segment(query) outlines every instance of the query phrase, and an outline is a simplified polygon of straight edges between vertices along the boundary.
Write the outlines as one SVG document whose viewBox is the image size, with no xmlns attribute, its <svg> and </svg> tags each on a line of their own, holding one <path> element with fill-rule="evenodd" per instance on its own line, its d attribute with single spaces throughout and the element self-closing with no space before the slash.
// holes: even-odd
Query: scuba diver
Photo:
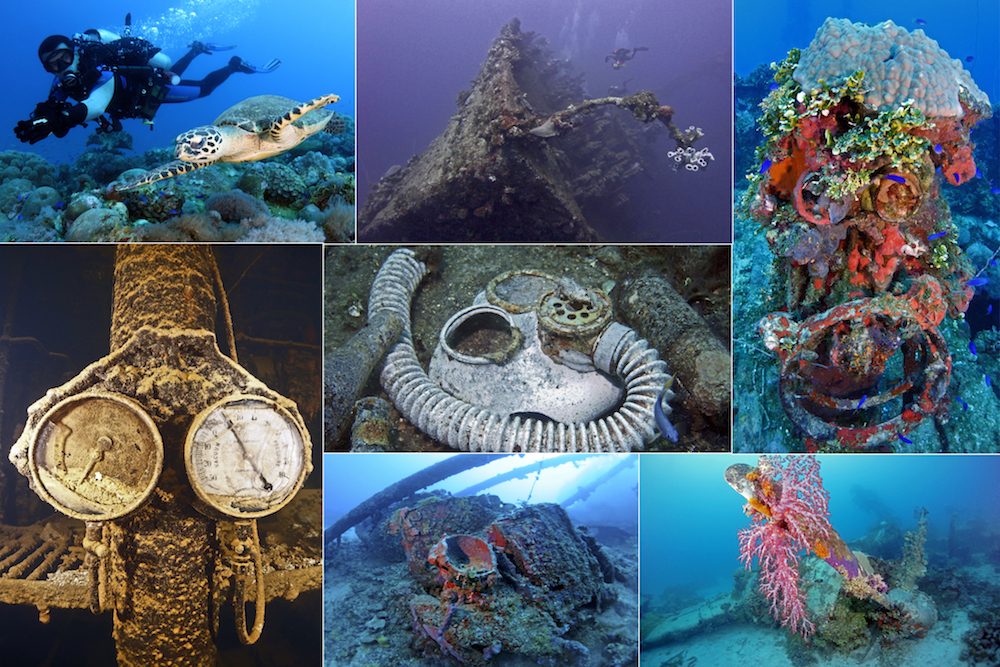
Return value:
<svg viewBox="0 0 1000 667">
<path fill-rule="evenodd" d="M 38 104 L 28 119 L 17 123 L 15 134 L 23 142 L 34 144 L 51 134 L 61 138 L 74 126 L 97 119 L 100 132 L 120 131 L 122 118 L 140 118 L 150 125 L 160 104 L 190 101 L 210 94 L 233 73 L 270 73 L 282 63 L 272 60 L 258 69 L 235 55 L 226 66 L 210 73 L 200 80 L 180 79 L 181 75 L 196 56 L 236 48 L 195 41 L 189 45 L 190 51 L 175 63 L 150 42 L 130 35 L 130 15 L 127 15 L 125 36 L 104 30 L 92 29 L 71 38 L 55 34 L 43 40 L 37 52 L 46 71 L 55 75 L 48 99 Z"/>
<path fill-rule="evenodd" d="M 608 95 L 611 96 L 624 97 L 627 93 L 627 83 L 635 77 L 626 79 L 620 87 L 613 85 L 609 87 L 608 91 Z"/>
<path fill-rule="evenodd" d="M 615 69 L 620 69 L 625 67 L 625 62 L 634 58 L 637 52 L 649 50 L 648 47 L 636 47 L 635 49 L 621 48 L 617 49 L 611 54 L 605 57 L 605 61 L 614 60 L 613 67 Z"/>
</svg>

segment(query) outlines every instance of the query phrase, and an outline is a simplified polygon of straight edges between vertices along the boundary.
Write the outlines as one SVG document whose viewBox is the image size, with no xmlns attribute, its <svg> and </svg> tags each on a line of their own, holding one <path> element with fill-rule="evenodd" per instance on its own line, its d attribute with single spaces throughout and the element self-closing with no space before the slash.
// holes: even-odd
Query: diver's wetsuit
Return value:
<svg viewBox="0 0 1000 667">
<path fill-rule="evenodd" d="M 56 75 L 47 101 L 36 106 L 30 121 L 20 121 L 14 131 L 20 140 L 35 143 L 51 133 L 61 137 L 72 127 L 96 119 L 104 131 L 121 130 L 121 118 L 139 118 L 151 122 L 160 104 L 185 102 L 209 95 L 234 72 L 252 73 L 273 71 L 281 62 L 273 61 L 262 69 L 255 68 L 236 56 L 224 67 L 210 73 L 200 80 L 179 79 L 181 75 L 197 55 L 215 50 L 225 50 L 232 47 L 211 48 L 198 42 L 173 67 L 171 59 L 146 40 L 129 36 L 123 37 L 103 31 L 90 30 L 73 38 L 74 67 Z M 70 99 L 80 101 L 75 106 L 70 103 Z"/>
</svg>

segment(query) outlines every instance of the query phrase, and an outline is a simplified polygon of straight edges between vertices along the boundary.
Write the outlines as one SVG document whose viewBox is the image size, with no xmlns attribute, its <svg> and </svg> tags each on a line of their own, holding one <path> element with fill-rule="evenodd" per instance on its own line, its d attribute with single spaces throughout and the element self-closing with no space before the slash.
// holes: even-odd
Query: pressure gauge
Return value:
<svg viewBox="0 0 1000 667">
<path fill-rule="evenodd" d="M 198 497 L 212 508 L 230 517 L 253 518 L 265 516 L 277 511 L 291 500 L 303 483 L 307 470 L 306 436 L 292 415 L 273 400 L 259 396 L 235 395 L 214 404 L 196 416 L 185 441 L 185 460 L 188 476 Z"/>
<path fill-rule="evenodd" d="M 40 496 L 66 515 L 89 521 L 100 521 L 118 518 L 131 512 L 144 502 L 156 486 L 163 466 L 163 444 L 158 430 L 150 417 L 136 401 L 122 395 L 89 391 L 59 401 L 41 420 L 29 445 L 28 460 L 31 477 Z"/>
</svg>

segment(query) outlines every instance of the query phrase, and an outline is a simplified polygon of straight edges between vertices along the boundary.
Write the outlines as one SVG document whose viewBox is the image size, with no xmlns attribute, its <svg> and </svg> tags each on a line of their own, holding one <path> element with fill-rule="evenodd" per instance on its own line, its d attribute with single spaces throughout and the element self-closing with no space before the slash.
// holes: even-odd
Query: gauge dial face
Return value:
<svg viewBox="0 0 1000 667">
<path fill-rule="evenodd" d="M 149 415 L 132 399 L 116 394 L 85 392 L 61 401 L 44 416 L 37 429 L 29 450 L 29 468 L 37 488 L 44 499 L 64 514 L 89 521 L 109 520 L 126 515 L 138 507 L 156 487 L 163 466 L 163 446 L 159 432 Z"/>
<path fill-rule="evenodd" d="M 232 517 L 251 518 L 269 515 L 289 502 L 301 486 L 306 473 L 306 453 L 303 435 L 292 416 L 272 400 L 254 396 L 236 396 L 225 399 L 197 415 L 188 435 L 185 448 L 185 461 L 189 478 L 199 498 L 214 509 Z"/>
</svg>

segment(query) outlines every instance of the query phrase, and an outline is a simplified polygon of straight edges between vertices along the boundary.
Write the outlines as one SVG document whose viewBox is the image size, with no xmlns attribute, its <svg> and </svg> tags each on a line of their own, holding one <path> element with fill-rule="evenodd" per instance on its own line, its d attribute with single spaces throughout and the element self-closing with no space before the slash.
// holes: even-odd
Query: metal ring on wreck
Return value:
<svg viewBox="0 0 1000 667">
<path fill-rule="evenodd" d="M 917 426 L 923 418 L 933 413 L 946 393 L 950 381 L 951 361 L 946 342 L 935 327 L 920 328 L 911 337 L 901 341 L 905 377 L 885 391 L 858 399 L 836 398 L 820 393 L 804 370 L 813 364 L 810 352 L 819 346 L 833 324 L 838 325 L 850 321 L 862 322 L 873 320 L 905 322 L 906 318 L 892 303 L 886 304 L 873 299 L 863 299 L 843 304 L 803 322 L 797 330 L 808 333 L 796 339 L 782 363 L 780 371 L 779 392 L 783 406 L 790 419 L 810 437 L 817 440 L 834 441 L 853 449 L 891 448 L 899 436 L 903 436 Z M 901 396 L 905 403 L 897 416 L 879 423 L 861 426 L 852 424 L 850 420 L 862 410 L 885 404 Z"/>
<path fill-rule="evenodd" d="M 880 218 L 889 222 L 902 222 L 914 214 L 921 207 L 923 200 L 923 195 L 918 178 L 907 172 L 899 170 L 892 170 L 881 175 L 877 185 L 873 186 L 873 205 L 877 214 Z"/>
<path fill-rule="evenodd" d="M 613 322 L 595 344 L 595 364 L 599 370 L 620 377 L 625 389 L 625 398 L 618 410 L 609 416 L 585 423 L 572 424 L 501 414 L 453 397 L 432 382 L 420 364 L 413 346 L 409 315 L 412 295 L 427 269 L 407 248 L 392 253 L 381 268 L 372 286 L 369 307 L 370 315 L 381 309 L 389 309 L 405 316 L 405 325 L 399 341 L 388 354 L 381 378 L 382 384 L 396 407 L 409 421 L 427 435 L 452 447 L 468 451 L 512 452 L 548 451 L 587 452 L 629 451 L 642 448 L 657 435 L 653 405 L 670 376 L 656 351 L 630 328 Z"/>
</svg>

